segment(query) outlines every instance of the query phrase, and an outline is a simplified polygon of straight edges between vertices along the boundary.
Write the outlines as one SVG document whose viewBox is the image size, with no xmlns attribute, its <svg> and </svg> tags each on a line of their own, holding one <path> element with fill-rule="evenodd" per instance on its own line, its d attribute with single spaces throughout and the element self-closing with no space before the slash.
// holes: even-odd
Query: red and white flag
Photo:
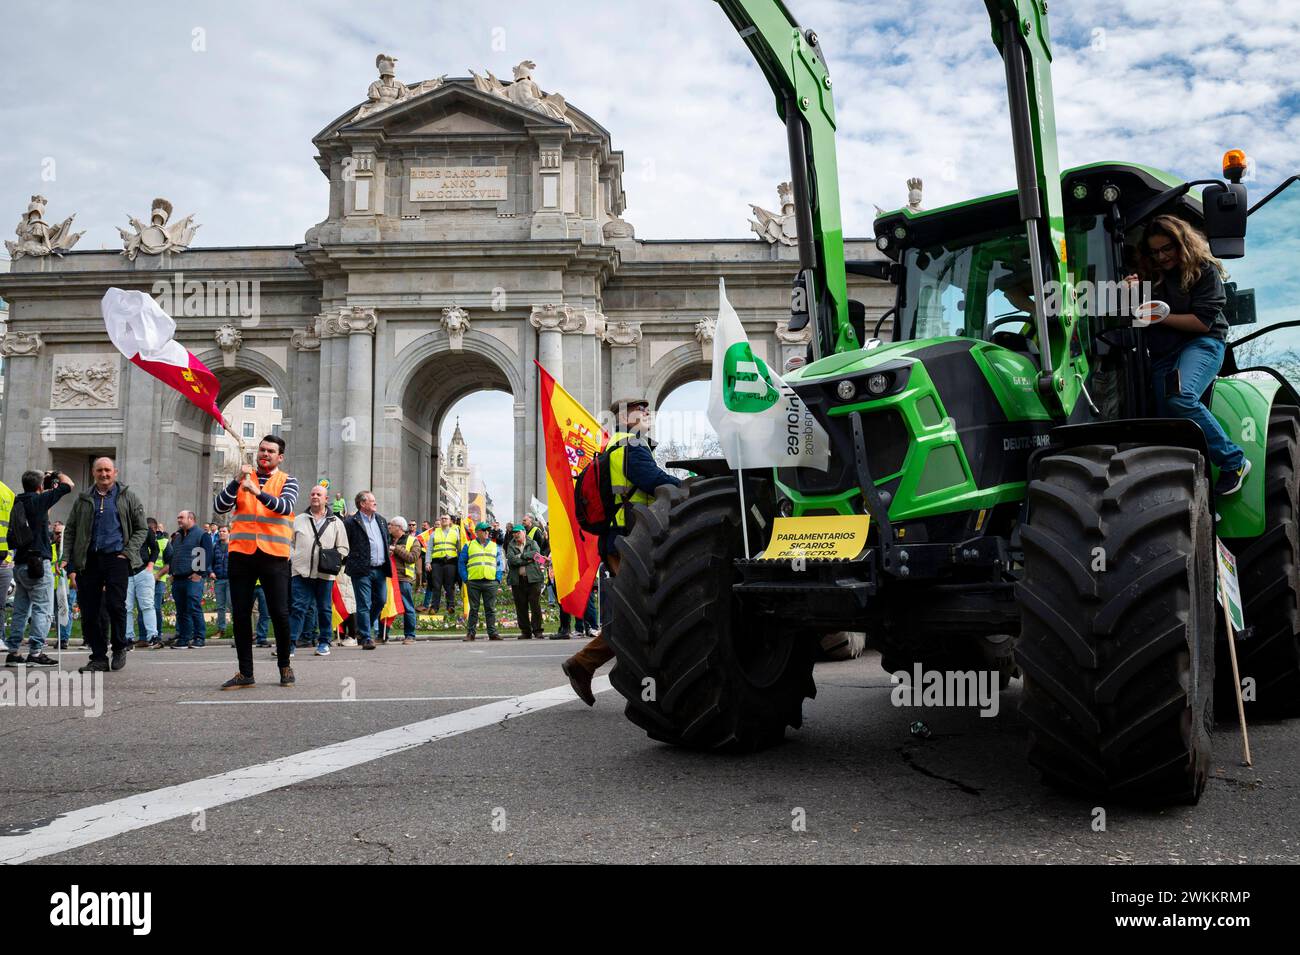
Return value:
<svg viewBox="0 0 1300 955">
<path fill-rule="evenodd" d="M 110 287 L 101 301 L 101 309 L 109 338 L 118 350 L 134 364 L 178 391 L 199 409 L 210 415 L 220 424 L 225 425 L 217 404 L 219 397 L 219 385 L 213 373 L 182 345 L 174 340 L 176 323 L 146 292 Z"/>
</svg>

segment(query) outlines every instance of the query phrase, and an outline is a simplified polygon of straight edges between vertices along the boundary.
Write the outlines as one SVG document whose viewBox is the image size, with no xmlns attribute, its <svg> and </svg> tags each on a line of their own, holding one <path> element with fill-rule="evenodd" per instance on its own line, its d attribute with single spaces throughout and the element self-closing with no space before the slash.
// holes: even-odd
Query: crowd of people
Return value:
<svg viewBox="0 0 1300 955">
<path fill-rule="evenodd" d="M 296 683 L 292 662 L 297 648 L 314 646 L 316 655 L 329 656 L 334 640 L 369 651 L 388 641 L 400 615 L 403 644 L 415 643 L 419 611 L 462 621 L 465 641 L 477 640 L 481 618 L 488 641 L 502 640 L 496 602 L 503 583 L 512 594 L 520 639 L 546 639 L 542 603 L 557 604 L 548 529 L 530 513 L 511 526 L 444 513 L 435 522 L 383 517 L 370 490 L 357 492 L 350 512 L 342 494 L 319 483 L 308 490 L 305 508 L 298 510 L 299 483 L 282 469 L 286 442 L 270 434 L 259 441 L 254 465 L 244 465 L 211 502 L 216 519 L 201 525 L 194 510 L 179 510 L 172 533 L 146 514 L 138 493 L 120 481 L 115 461 L 103 456 L 92 463 L 93 485 L 75 496 L 66 524 L 49 520 L 49 510 L 75 489 L 72 479 L 59 472 L 26 471 L 19 494 L 0 483 L 0 595 L 14 589 L 12 617 L 0 622 L 8 666 L 57 667 L 45 649 L 51 628 L 57 623 L 59 646 L 67 649 L 76 606 L 89 658 L 81 672 L 120 671 L 133 648 L 203 648 L 209 635 L 202 601 L 210 592 L 216 607 L 216 638 L 225 638 L 229 622 L 239 668 L 221 689 L 255 686 L 253 648 L 273 646 L 282 686 Z M 677 480 L 655 466 L 648 441 L 630 440 L 650 428 L 647 402 L 616 404 L 623 431 L 612 436 L 604 455 L 627 504 L 648 501 L 655 486 Z M 577 620 L 561 609 L 554 640 L 589 635 L 592 641 L 563 667 L 578 695 L 591 704 L 590 676 L 613 655 L 601 636 L 596 586 Z M 619 560 L 612 541 L 629 528 L 628 507 L 619 507 L 599 548 L 608 572 L 617 573 Z M 175 610 L 173 635 L 165 638 L 163 609 L 169 587 Z M 344 619 L 336 632 L 335 611 Z"/>
</svg>

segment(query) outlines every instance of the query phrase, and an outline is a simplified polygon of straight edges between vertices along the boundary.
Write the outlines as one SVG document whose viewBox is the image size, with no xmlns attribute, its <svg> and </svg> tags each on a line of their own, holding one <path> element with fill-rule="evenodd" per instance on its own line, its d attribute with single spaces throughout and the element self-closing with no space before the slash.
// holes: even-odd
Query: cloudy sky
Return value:
<svg viewBox="0 0 1300 955">
<path fill-rule="evenodd" d="M 379 51 L 396 56 L 403 81 L 489 69 L 500 76 L 525 57 L 538 63 L 534 78 L 604 124 L 626 157 L 627 218 L 642 238 L 748 237 L 747 204 L 776 205 L 775 184 L 787 176 L 784 140 L 765 82 L 718 6 L 709 0 L 580 0 L 466 4 L 435 0 L 371 2 L 77 2 L 5 0 L 0 41 L 4 143 L 0 148 L 0 229 L 16 222 L 31 193 L 46 194 L 55 222 L 75 211 L 83 248 L 120 247 L 115 227 L 146 213 L 154 195 L 171 198 L 179 215 L 196 213 L 199 246 L 294 244 L 325 214 L 326 183 L 313 162 L 312 135 L 363 98 Z M 1242 147 L 1255 159 L 1254 188 L 1269 187 L 1300 168 L 1300 3 L 1271 0 L 1053 0 L 1054 82 L 1063 165 L 1123 157 L 1195 177 L 1215 174 L 1224 149 Z M 1009 187 L 1013 184 L 1002 70 L 980 0 L 788 0 L 803 25 L 818 30 L 835 79 L 841 192 L 847 234 L 870 236 L 874 203 L 890 209 L 905 201 L 905 178 L 921 176 L 930 207 Z"/>
</svg>

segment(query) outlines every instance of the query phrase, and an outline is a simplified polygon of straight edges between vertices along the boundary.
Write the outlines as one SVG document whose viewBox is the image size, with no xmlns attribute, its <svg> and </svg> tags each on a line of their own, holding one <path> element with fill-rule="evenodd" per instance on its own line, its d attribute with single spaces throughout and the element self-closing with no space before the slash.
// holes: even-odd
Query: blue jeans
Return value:
<svg viewBox="0 0 1300 955">
<path fill-rule="evenodd" d="M 413 639 L 416 635 L 416 611 L 413 594 L 413 581 L 403 576 L 400 580 L 400 590 L 404 606 L 403 622 L 404 628 L 404 637 Z"/>
<path fill-rule="evenodd" d="M 255 632 L 256 642 L 260 645 L 267 645 L 270 625 L 269 608 L 264 590 L 259 583 L 254 590 L 254 597 L 257 603 L 258 617 Z"/>
<path fill-rule="evenodd" d="M 54 592 L 50 561 L 46 559 L 43 563 L 43 574 L 39 580 L 32 581 L 28 575 L 25 563 L 17 564 L 14 571 L 15 590 L 13 614 L 5 640 L 8 651 L 17 653 L 25 636 L 29 639 L 29 652 L 39 655 L 42 651 L 50 628 L 54 607 Z"/>
<path fill-rule="evenodd" d="M 176 606 L 176 640 L 178 644 L 187 644 L 193 641 L 203 642 L 205 638 L 205 626 L 201 608 L 201 601 L 203 593 L 203 581 L 194 581 L 183 577 L 173 580 L 173 596 Z"/>
<path fill-rule="evenodd" d="M 386 598 L 386 581 L 382 567 L 375 567 L 353 579 L 356 608 L 357 626 L 357 640 L 363 643 L 378 636 L 379 620 Z"/>
<path fill-rule="evenodd" d="M 293 630 L 291 620 L 291 632 L 294 640 L 311 641 L 313 645 L 320 645 L 319 611 L 316 594 L 318 589 L 310 586 L 317 582 L 310 578 L 303 578 L 305 586 L 303 593 L 303 603 L 304 611 L 297 631 Z M 297 607 L 298 596 L 291 583 L 291 610 Z M 332 581 L 326 594 L 327 602 L 332 594 Z"/>
<path fill-rule="evenodd" d="M 156 628 L 155 632 L 160 636 L 163 631 L 163 609 L 166 592 L 166 581 L 162 579 L 156 579 L 154 594 L 154 601 Z"/>
<path fill-rule="evenodd" d="M 364 573 L 352 579 L 352 591 L 356 596 L 356 639 L 360 642 L 370 641 L 380 635 L 380 615 L 386 595 L 387 578 L 383 574 L 383 567 L 372 567 Z"/>
<path fill-rule="evenodd" d="M 146 567 L 132 576 L 128 582 L 126 605 L 127 623 L 127 642 L 136 641 L 137 608 L 144 631 L 144 641 L 153 641 L 159 634 L 153 625 L 155 618 L 154 607 L 155 583 L 151 570 Z"/>
<path fill-rule="evenodd" d="M 230 603 L 229 592 L 229 583 L 227 579 L 214 579 L 214 597 L 216 606 L 218 630 L 224 632 L 227 628 L 226 616 L 227 608 Z"/>
<path fill-rule="evenodd" d="M 292 608 L 290 631 L 291 641 L 295 643 L 303 636 L 314 633 L 317 645 L 330 643 L 332 624 L 332 600 L 333 580 L 309 578 L 295 575 L 291 580 Z"/>
<path fill-rule="evenodd" d="M 1201 395 L 1216 377 L 1222 365 L 1225 351 L 1225 343 L 1210 335 L 1200 335 L 1191 338 L 1177 350 L 1151 358 L 1151 369 L 1157 415 L 1164 417 L 1179 417 L 1194 421 L 1204 433 L 1212 462 L 1221 469 L 1235 471 L 1242 467 L 1245 455 L 1241 448 L 1230 440 L 1217 420 L 1199 399 Z M 1166 376 L 1176 368 L 1179 374 L 1180 390 L 1176 396 L 1166 397 Z"/>
<path fill-rule="evenodd" d="M 0 642 L 5 641 L 7 630 L 8 600 L 9 587 L 13 580 L 14 564 L 11 559 L 0 563 Z M 5 556 L 9 556 L 6 551 Z"/>
</svg>

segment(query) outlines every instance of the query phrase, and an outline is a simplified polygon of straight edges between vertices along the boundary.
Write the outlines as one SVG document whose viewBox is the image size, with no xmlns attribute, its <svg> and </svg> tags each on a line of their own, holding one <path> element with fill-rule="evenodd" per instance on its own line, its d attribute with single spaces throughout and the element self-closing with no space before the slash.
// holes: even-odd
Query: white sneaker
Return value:
<svg viewBox="0 0 1300 955">
<path fill-rule="evenodd" d="M 356 639 L 348 637 L 349 638 L 345 638 L 341 641 L 341 645 L 345 647 L 352 647 L 354 648 L 358 646 L 358 642 Z"/>
</svg>

